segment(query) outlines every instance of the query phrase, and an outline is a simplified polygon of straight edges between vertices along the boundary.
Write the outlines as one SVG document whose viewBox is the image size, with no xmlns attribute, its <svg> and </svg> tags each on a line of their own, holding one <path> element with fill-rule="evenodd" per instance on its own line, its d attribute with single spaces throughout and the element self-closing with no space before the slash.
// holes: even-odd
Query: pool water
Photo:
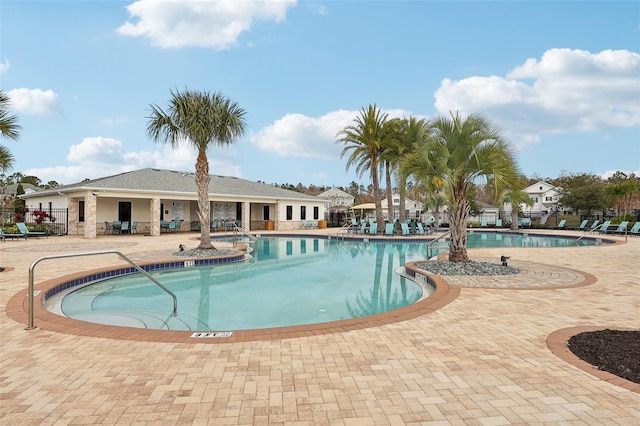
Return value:
<svg viewBox="0 0 640 426">
<path fill-rule="evenodd" d="M 198 331 L 255 329 L 320 323 L 372 315 L 407 306 L 432 293 L 432 288 L 424 288 L 394 271 L 408 262 L 426 259 L 448 249 L 443 241 L 428 247 L 426 242 L 375 242 L 316 238 L 280 237 L 261 238 L 253 244 L 252 260 L 241 263 L 178 269 L 152 273 L 156 279 L 176 294 L 178 301 L 178 315 L 172 315 L 172 299 L 143 275 L 133 275 L 109 279 L 70 292 L 62 297 L 59 308 L 64 315 L 76 319 L 103 324 L 145 328 Z M 595 240 L 583 240 L 488 232 L 476 232 L 468 234 L 468 247 L 550 247 L 595 244 Z"/>
</svg>

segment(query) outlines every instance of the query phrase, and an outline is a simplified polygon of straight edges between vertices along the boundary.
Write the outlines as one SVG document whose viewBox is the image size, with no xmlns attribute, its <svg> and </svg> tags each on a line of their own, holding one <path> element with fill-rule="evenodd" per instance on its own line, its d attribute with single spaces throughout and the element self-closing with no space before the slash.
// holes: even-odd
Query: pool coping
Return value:
<svg viewBox="0 0 640 426">
<path fill-rule="evenodd" d="M 351 319 L 312 324 L 245 330 L 193 331 L 155 330 L 142 328 L 96 324 L 61 316 L 47 310 L 43 304 L 46 295 L 70 282 L 82 282 L 88 276 L 100 276 L 121 268 L 110 267 L 84 271 L 44 281 L 34 287 L 34 325 L 38 329 L 73 335 L 135 341 L 174 343 L 230 343 L 263 340 L 276 340 L 346 332 L 356 330 L 381 326 L 411 319 L 431 313 L 455 300 L 460 292 L 460 288 L 451 286 L 441 277 L 424 275 L 421 284 L 427 283 L 435 288 L 431 295 L 413 304 L 391 311 L 379 314 Z M 6 306 L 7 316 L 22 324 L 28 324 L 28 290 L 22 290 L 10 298 Z M 166 262 L 157 261 L 139 265 L 143 267 Z M 229 338 L 224 334 L 229 331 L 234 332 Z M 194 337 L 195 333 L 201 336 Z"/>
</svg>

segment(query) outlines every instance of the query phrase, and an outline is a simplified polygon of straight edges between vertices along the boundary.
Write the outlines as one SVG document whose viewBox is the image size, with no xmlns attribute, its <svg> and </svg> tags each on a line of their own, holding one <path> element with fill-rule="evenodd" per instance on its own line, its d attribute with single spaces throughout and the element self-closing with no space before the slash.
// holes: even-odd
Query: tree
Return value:
<svg viewBox="0 0 640 426">
<path fill-rule="evenodd" d="M 573 208 L 576 211 L 586 212 L 587 216 L 591 216 L 592 212 L 596 210 L 604 210 L 607 206 L 606 199 L 604 193 L 604 182 L 599 176 L 591 174 L 571 174 L 573 175 L 563 176 L 557 180 L 558 184 L 562 189 L 560 192 L 559 203 L 565 206 Z"/>
<path fill-rule="evenodd" d="M 381 155 L 384 142 L 389 136 L 390 127 L 386 125 L 388 115 L 384 113 L 374 104 L 362 109 L 360 113 L 354 120 L 354 124 L 346 127 L 337 133 L 339 143 L 346 144 L 341 153 L 341 158 L 348 155 L 346 170 L 355 164 L 357 176 L 362 176 L 366 171 L 370 171 L 376 214 L 377 228 L 380 233 L 384 228 L 384 218 L 382 212 L 382 193 L 380 189 L 379 176 L 378 172 L 381 160 Z"/>
<path fill-rule="evenodd" d="M 475 181 L 480 178 L 492 180 L 495 186 L 509 186 L 516 181 L 518 173 L 513 146 L 501 135 L 501 130 L 482 115 L 473 114 L 465 118 L 458 113 L 450 118 L 444 117 L 437 118 L 430 123 L 430 131 L 427 140 L 404 160 L 401 167 L 405 173 L 414 175 L 416 179 L 427 182 L 435 177 L 443 180 L 444 193 L 448 197 L 451 237 L 449 260 L 455 262 L 468 262 L 466 231 L 471 204 L 471 199 Z"/>
<path fill-rule="evenodd" d="M 531 207 L 534 203 L 528 193 L 518 187 L 513 187 L 505 192 L 501 200 L 501 204 L 507 203 L 511 204 L 511 224 L 510 228 L 513 230 L 518 230 L 518 219 L 522 204 Z"/>
<path fill-rule="evenodd" d="M 235 140 L 243 135 L 246 129 L 245 112 L 237 103 L 219 93 L 191 91 L 187 89 L 183 92 L 171 91 L 171 99 L 166 113 L 156 105 L 151 105 L 151 114 L 148 118 L 147 129 L 148 136 L 155 142 L 168 143 L 175 148 L 183 141 L 193 145 L 198 152 L 195 168 L 195 180 L 198 196 L 198 214 L 201 224 L 201 235 L 198 249 L 214 249 L 210 239 L 209 163 L 206 152 L 212 144 L 225 145 L 232 144 Z"/>
<path fill-rule="evenodd" d="M 20 135 L 19 133 L 22 128 L 18 125 L 17 116 L 9 115 L 10 97 L 6 92 L 0 90 L 0 134 L 3 139 L 6 138 L 13 140 L 18 140 Z M 0 145 L 0 171 L 4 172 L 12 168 L 15 160 L 11 152 L 7 147 Z"/>
<path fill-rule="evenodd" d="M 604 194 L 611 202 L 616 204 L 616 208 L 619 216 L 620 206 L 622 208 L 625 219 L 627 214 L 631 209 L 633 198 L 640 194 L 640 179 L 633 174 L 633 173 L 629 176 L 622 172 L 616 172 L 615 175 L 608 179 L 607 184 L 604 189 Z"/>
<path fill-rule="evenodd" d="M 401 119 L 395 119 L 390 121 L 391 125 L 396 126 L 392 129 L 393 135 L 387 142 L 384 151 L 382 155 L 388 165 L 388 169 L 397 175 L 399 194 L 400 198 L 399 203 L 399 221 L 403 223 L 406 219 L 406 209 L 405 205 L 407 188 L 407 182 L 408 176 L 400 173 L 399 168 L 401 160 L 412 152 L 418 144 L 422 142 L 427 134 L 428 130 L 425 119 L 418 119 L 414 117 Z"/>
</svg>

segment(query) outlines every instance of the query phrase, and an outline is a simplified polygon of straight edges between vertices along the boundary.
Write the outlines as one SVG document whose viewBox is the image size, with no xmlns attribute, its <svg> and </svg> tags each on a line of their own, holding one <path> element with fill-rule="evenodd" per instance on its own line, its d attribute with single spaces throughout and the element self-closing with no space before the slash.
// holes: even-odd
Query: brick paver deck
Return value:
<svg viewBox="0 0 640 426">
<path fill-rule="evenodd" d="M 611 237 L 621 244 L 592 247 L 470 249 L 473 259 L 496 259 L 503 254 L 511 256 L 510 263 L 526 271 L 508 284 L 504 278 L 474 278 L 466 283 L 450 278 L 458 296 L 421 315 L 413 314 L 398 322 L 384 321 L 372 326 L 337 328 L 334 332 L 224 343 L 179 343 L 117 339 L 110 335 L 80 335 L 40 328 L 30 330 L 7 314 L 11 298 L 26 288 L 29 264 L 43 255 L 67 252 L 117 249 L 134 258 L 164 257 L 182 243 L 193 247 L 195 234 L 168 234 L 157 237 L 133 236 L 101 236 L 95 241 L 66 237 L 0 243 L 0 265 L 8 269 L 0 274 L 0 340 L 0 424 L 15 425 L 66 424 L 289 424 L 293 425 L 462 424 L 640 424 L 640 390 L 635 386 L 603 378 L 577 367 L 548 348 L 567 337 L 561 331 L 592 327 L 640 329 L 640 238 Z M 36 283 L 40 285 L 51 278 L 121 263 L 116 256 L 43 261 L 37 268 Z M 536 290 L 514 288 L 527 286 L 527 279 Z"/>
</svg>

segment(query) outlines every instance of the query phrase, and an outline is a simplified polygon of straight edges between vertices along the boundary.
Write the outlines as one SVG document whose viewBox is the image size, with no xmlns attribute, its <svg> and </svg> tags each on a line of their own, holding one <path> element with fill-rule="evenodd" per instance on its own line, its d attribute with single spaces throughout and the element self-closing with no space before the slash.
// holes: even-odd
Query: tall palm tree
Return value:
<svg viewBox="0 0 640 426">
<path fill-rule="evenodd" d="M 198 249 L 213 249 L 210 236 L 209 163 L 206 152 L 212 144 L 223 145 L 232 144 L 235 140 L 243 135 L 246 129 L 245 112 L 237 103 L 219 93 L 191 91 L 186 88 L 184 92 L 171 91 L 171 99 L 166 113 L 156 105 L 151 105 L 151 114 L 148 118 L 147 129 L 147 134 L 154 142 L 163 143 L 168 143 L 175 148 L 182 142 L 190 143 L 197 149 L 198 154 L 195 166 L 195 179 L 198 196 L 198 214 L 201 224 L 201 235 Z"/>
<path fill-rule="evenodd" d="M 10 97 L 5 91 L 0 90 L 0 134 L 3 138 L 7 138 L 13 140 L 18 140 L 20 135 L 21 126 L 18 125 L 17 116 L 9 115 Z M 4 172 L 12 168 L 15 160 L 10 150 L 4 146 L 0 146 L 0 171 Z"/>
<path fill-rule="evenodd" d="M 503 138 L 500 129 L 482 115 L 473 114 L 465 118 L 458 113 L 449 117 L 438 117 L 430 123 L 430 133 L 427 140 L 403 161 L 402 168 L 405 173 L 413 174 L 417 179 L 428 180 L 434 177 L 441 178 L 444 182 L 445 193 L 449 199 L 449 216 L 451 228 L 451 237 L 449 260 L 456 262 L 468 262 L 466 231 L 471 204 L 472 193 L 474 182 L 483 177 L 495 181 L 495 186 L 508 186 L 517 179 L 518 175 L 513 146 Z"/>
<path fill-rule="evenodd" d="M 374 104 L 362 109 L 360 113 L 354 120 L 354 124 L 346 127 L 337 133 L 339 143 L 346 144 L 341 153 L 341 158 L 348 154 L 346 167 L 347 171 L 352 165 L 355 165 L 358 176 L 362 176 L 366 171 L 370 171 L 375 206 L 378 231 L 382 232 L 384 228 L 384 218 L 382 212 L 382 193 L 380 189 L 379 177 L 380 157 L 384 142 L 389 136 L 388 115 L 384 113 Z"/>
<path fill-rule="evenodd" d="M 418 144 L 423 141 L 428 133 L 427 123 L 425 119 L 419 119 L 415 117 L 391 120 L 397 126 L 393 130 L 395 137 L 391 138 L 384 151 L 383 156 L 389 163 L 393 172 L 395 173 L 397 177 L 399 194 L 400 198 L 399 203 L 399 221 L 403 223 L 406 219 L 406 203 L 407 184 L 408 176 L 399 172 L 399 168 L 401 160 L 412 152 Z"/>
</svg>

